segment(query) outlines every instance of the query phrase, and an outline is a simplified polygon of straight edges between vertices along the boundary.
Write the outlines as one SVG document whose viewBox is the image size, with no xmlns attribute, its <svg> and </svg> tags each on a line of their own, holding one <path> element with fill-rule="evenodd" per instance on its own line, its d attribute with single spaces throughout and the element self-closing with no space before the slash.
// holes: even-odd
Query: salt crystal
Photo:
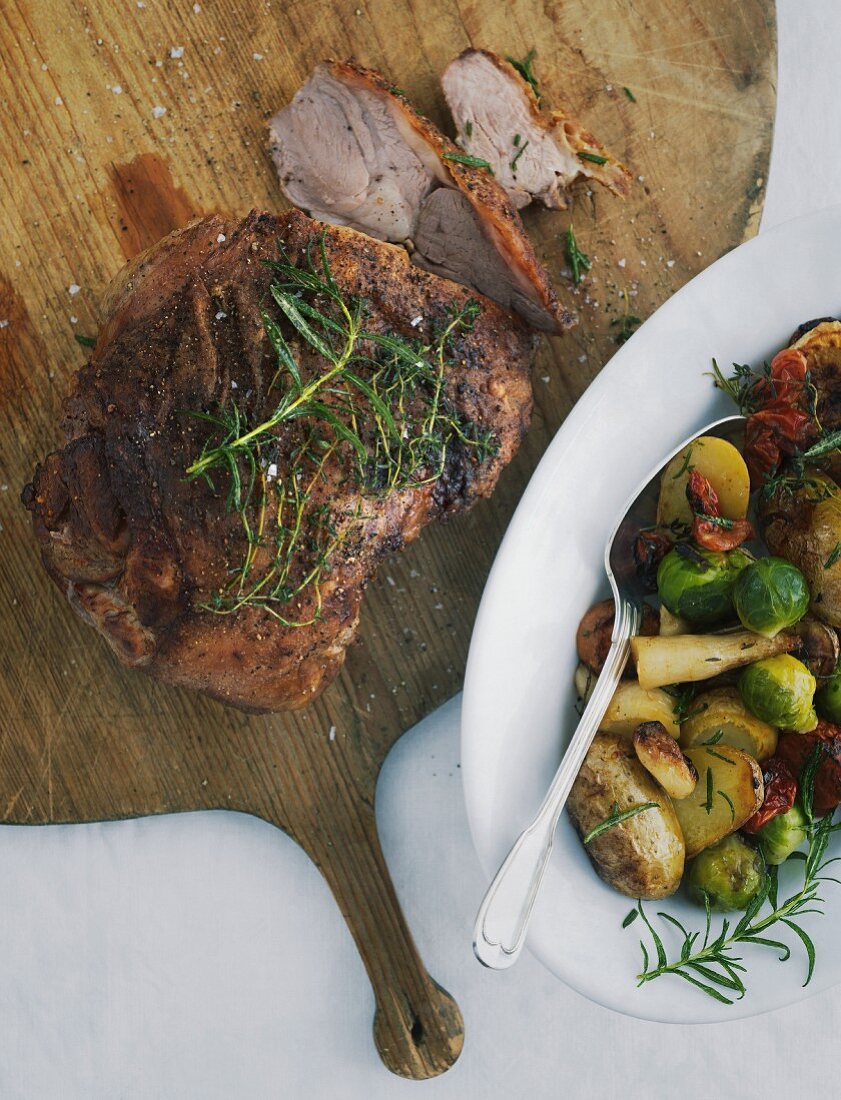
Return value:
<svg viewBox="0 0 841 1100">
<path fill-rule="evenodd" d="M 74 315 L 71 315 L 69 319 L 70 319 L 70 323 L 74 325 L 79 322 L 78 321 L 78 317 Z"/>
<path fill-rule="evenodd" d="M 550 376 L 542 376 L 542 381 L 547 385 L 550 381 Z"/>
<path fill-rule="evenodd" d="M 215 319 L 218 321 L 226 318 L 228 316 L 224 311 L 220 310 L 215 314 Z"/>
<path fill-rule="evenodd" d="M 410 571 L 410 577 L 413 578 L 417 578 L 421 576 L 420 572 L 413 568 Z"/>
<path fill-rule="evenodd" d="M 668 268 L 672 268 L 675 264 L 675 260 L 669 260 L 666 265 Z"/>
<path fill-rule="evenodd" d="M 328 736 L 330 741 L 334 741 L 336 737 L 336 729 L 335 725 L 331 725 Z"/>
<path fill-rule="evenodd" d="M 221 243 L 225 241 L 226 237 L 224 233 L 219 233 L 217 237 L 217 243 Z"/>
<path fill-rule="evenodd" d="M 140 9 L 145 9 L 146 4 L 145 6 L 144 0 L 137 0 L 137 7 Z"/>
<path fill-rule="evenodd" d="M 0 329 L 2 329 L 8 327 L 9 323 L 9 319 L 0 319 Z"/>
<path fill-rule="evenodd" d="M 59 106 L 63 105 L 63 101 L 61 97 L 60 96 L 56 96 L 55 101 L 55 106 Z"/>
<path fill-rule="evenodd" d="M 394 587 L 396 583 L 394 579 L 389 575 L 386 575 L 386 580 L 388 584 L 392 587 Z"/>
<path fill-rule="evenodd" d="M 184 53 L 185 48 L 182 46 L 175 46 L 170 48 L 170 57 L 173 59 L 178 59 L 182 57 Z"/>
<path fill-rule="evenodd" d="M 158 119 L 162 118 L 167 112 L 167 108 L 160 106 L 154 106 L 152 109 L 153 118 Z"/>
<path fill-rule="evenodd" d="M 238 389 L 238 385 L 236 381 L 232 380 L 230 384 L 231 385 L 231 389 L 234 390 Z"/>
<path fill-rule="evenodd" d="M 74 297 L 82 288 L 77 284 L 73 283 L 68 288 L 69 294 Z"/>
<path fill-rule="evenodd" d="M 117 95 L 121 94 L 123 90 L 121 85 L 117 84 L 111 88 L 113 94 Z"/>
<path fill-rule="evenodd" d="M 261 61 L 264 59 L 264 55 L 255 52 L 254 54 L 253 52 L 253 60 L 257 62 Z"/>
<path fill-rule="evenodd" d="M 42 71 L 48 71 L 48 66 L 46 63 L 42 63 L 41 68 Z"/>
<path fill-rule="evenodd" d="M 276 463 L 272 463 L 267 467 L 266 476 L 268 481 L 276 480 L 278 472 L 278 467 Z"/>
<path fill-rule="evenodd" d="M 195 14 L 199 14 L 201 12 L 201 8 L 200 4 L 194 2 L 193 7 L 193 11 Z"/>
<path fill-rule="evenodd" d="M 626 266 L 626 259 L 624 258 L 620 258 L 617 263 L 620 268 L 625 268 Z"/>
<path fill-rule="evenodd" d="M 422 314 L 416 317 L 411 321 L 411 327 L 417 327 L 423 320 Z"/>
</svg>

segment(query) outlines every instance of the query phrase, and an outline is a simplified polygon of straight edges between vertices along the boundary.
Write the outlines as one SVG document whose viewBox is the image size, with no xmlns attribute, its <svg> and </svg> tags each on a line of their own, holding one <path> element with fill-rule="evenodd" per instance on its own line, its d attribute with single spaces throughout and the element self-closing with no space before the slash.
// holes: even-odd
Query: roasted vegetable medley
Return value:
<svg viewBox="0 0 841 1100">
<path fill-rule="evenodd" d="M 651 594 L 640 635 L 631 641 L 631 659 L 572 790 L 567 808 L 598 873 L 615 889 L 637 899 L 664 898 L 681 888 L 707 912 L 707 935 L 711 911 L 747 911 L 735 930 L 767 926 L 756 916 L 782 863 L 802 855 L 819 833 L 825 851 L 833 811 L 841 802 L 841 673 L 837 630 L 841 623 L 841 321 L 826 319 L 800 326 L 789 345 L 759 372 L 739 365 L 730 379 L 715 366 L 716 384 L 727 391 L 747 418 L 743 448 L 714 437 L 701 437 L 674 458 L 664 471 L 653 526 L 640 532 L 633 550 L 640 577 Z M 607 655 L 613 624 L 613 604 L 608 599 L 586 612 L 578 631 L 577 693 L 586 702 Z M 648 958 L 640 981 L 650 976 Z"/>
</svg>

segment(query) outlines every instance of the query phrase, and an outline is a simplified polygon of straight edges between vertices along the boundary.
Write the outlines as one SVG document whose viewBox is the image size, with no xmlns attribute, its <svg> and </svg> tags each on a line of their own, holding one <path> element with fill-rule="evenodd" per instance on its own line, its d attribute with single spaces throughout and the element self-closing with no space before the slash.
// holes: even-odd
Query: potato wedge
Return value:
<svg viewBox="0 0 841 1100">
<path fill-rule="evenodd" d="M 631 639 L 631 655 L 641 687 L 650 689 L 678 683 L 696 682 L 711 678 L 725 671 L 745 665 L 764 658 L 793 650 L 798 644 L 797 636 L 782 631 L 772 640 L 748 631 L 735 631 L 727 634 L 690 634 L 667 637 L 635 637 Z"/>
<path fill-rule="evenodd" d="M 693 793 L 673 806 L 683 833 L 687 859 L 692 857 L 707 847 L 733 832 L 752 816 L 763 802 L 764 788 L 762 771 L 755 759 L 740 750 L 722 743 L 714 746 L 697 746 L 686 750 L 686 754 L 696 768 L 699 778 Z"/>
<path fill-rule="evenodd" d="M 676 741 L 663 727 L 660 722 L 646 722 L 639 725 L 633 733 L 633 744 L 638 760 L 673 799 L 682 799 L 691 795 L 695 788 L 698 777 L 694 764 L 684 755 Z"/>
<path fill-rule="evenodd" d="M 600 732 L 619 734 L 630 739 L 639 724 L 654 721 L 662 723 L 668 733 L 675 738 L 679 736 L 680 728 L 674 714 L 674 700 L 663 690 L 644 690 L 636 681 L 621 682 L 615 692 L 600 724 Z"/>
<path fill-rule="evenodd" d="M 671 895 L 679 886 L 685 863 L 684 842 L 671 800 L 641 765 L 629 740 L 617 734 L 597 734 L 572 788 L 567 804 L 568 813 L 580 835 L 584 836 L 611 815 L 615 804 L 620 811 L 648 802 L 656 802 L 657 806 L 646 810 L 614 826 L 592 840 L 585 848 L 599 875 L 614 889 L 633 898 L 656 899 Z"/>
<path fill-rule="evenodd" d="M 744 519 L 747 513 L 750 491 L 750 477 L 745 461 L 737 448 L 726 440 L 705 436 L 696 440 L 672 459 L 662 475 L 657 511 L 657 523 L 666 526 L 676 523 L 692 526 L 693 514 L 686 498 L 686 486 L 690 471 L 696 470 L 709 480 L 719 499 L 722 515 L 729 519 Z"/>
<path fill-rule="evenodd" d="M 682 723 L 680 730 L 680 742 L 684 749 L 699 745 L 720 734 L 720 742 L 742 750 L 761 762 L 775 754 L 779 732 L 777 728 L 755 717 L 743 704 L 737 687 L 719 687 L 699 694 L 691 705 L 691 716 Z"/>
</svg>

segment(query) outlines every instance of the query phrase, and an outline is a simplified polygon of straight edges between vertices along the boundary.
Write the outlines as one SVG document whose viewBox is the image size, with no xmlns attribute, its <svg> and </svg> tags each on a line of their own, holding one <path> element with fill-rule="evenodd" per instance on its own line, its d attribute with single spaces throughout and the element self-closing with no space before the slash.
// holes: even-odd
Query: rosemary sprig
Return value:
<svg viewBox="0 0 841 1100">
<path fill-rule="evenodd" d="M 570 265 L 574 284 L 579 285 L 583 278 L 582 271 L 589 271 L 592 266 L 592 260 L 579 247 L 572 225 L 570 225 L 565 236 L 565 245 L 566 257 Z"/>
<path fill-rule="evenodd" d="M 614 802 L 610 815 L 584 835 L 581 842 L 585 845 L 615 826 L 649 809 L 660 807 L 658 802 L 649 801 L 644 803 L 634 805 L 623 811 L 619 811 L 618 803 Z"/>
<path fill-rule="evenodd" d="M 509 165 L 512 174 L 516 175 L 517 163 L 530 143 L 528 139 L 521 145 L 518 144 L 519 135 L 515 135 L 515 146 L 517 147 L 517 151 Z"/>
<path fill-rule="evenodd" d="M 439 479 L 451 455 L 460 452 L 479 464 L 496 450 L 495 435 L 471 423 L 449 398 L 446 369 L 456 351 L 459 335 L 470 331 L 479 308 L 474 300 L 450 312 L 429 343 L 407 340 L 393 333 L 368 330 L 369 309 L 361 299 L 345 299 L 331 273 L 323 235 L 315 258 L 309 249 L 303 266 L 294 265 L 281 246 L 280 260 L 268 262 L 274 276 L 262 313 L 263 327 L 277 357 L 277 370 L 267 390 L 278 392 L 277 403 L 263 419 L 251 424 L 245 409 L 232 400 L 221 408 L 191 414 L 212 427 L 199 456 L 186 469 L 187 480 L 204 479 L 215 493 L 214 478 L 221 474 L 227 479 L 226 508 L 239 515 L 246 547 L 242 560 L 230 566 L 230 581 L 203 607 L 218 614 L 231 614 L 246 606 L 259 606 L 287 626 L 309 625 L 321 617 L 321 580 L 331 571 L 333 554 L 363 519 L 362 496 L 382 496 Z M 338 495 L 348 503 L 338 507 L 331 503 L 337 475 L 341 484 L 350 481 L 356 493 Z M 309 351 L 309 370 L 294 347 Z M 304 613 L 295 619 L 287 604 Z"/>
<path fill-rule="evenodd" d="M 623 91 L 626 97 L 630 102 L 634 103 L 638 102 L 637 101 L 636 97 L 629 87 L 623 86 Z"/>
<path fill-rule="evenodd" d="M 96 338 L 77 333 L 74 333 L 74 338 L 77 343 L 86 348 L 92 348 L 96 346 Z"/>
<path fill-rule="evenodd" d="M 838 561 L 841 556 L 841 541 L 837 542 L 832 550 L 823 564 L 823 569 L 828 570 Z"/>
<path fill-rule="evenodd" d="M 582 151 L 577 154 L 579 159 L 599 165 L 603 165 L 607 162 L 608 158 L 602 155 L 596 154 L 586 151 Z"/>
<path fill-rule="evenodd" d="M 804 985 L 808 985 L 813 975 L 816 957 L 813 941 L 799 920 L 805 916 L 823 913 L 820 890 L 824 882 L 838 880 L 824 873 L 828 866 L 838 861 L 841 857 L 825 858 L 831 833 L 839 827 L 832 824 L 832 812 L 817 820 L 813 816 L 814 778 L 823 750 L 818 742 L 799 776 L 801 804 L 808 820 L 808 850 L 800 855 L 804 870 L 803 885 L 781 902 L 778 897 L 778 867 L 770 867 L 763 887 L 736 922 L 724 918 L 716 936 L 712 931 L 712 914 L 709 896 L 705 894 L 705 926 L 702 940 L 700 931 L 689 932 L 680 921 L 668 913 L 658 912 L 660 918 L 678 929 L 683 938 L 677 958 L 670 960 L 661 936 L 639 902 L 636 909 L 651 937 L 653 952 L 640 940 L 644 967 L 637 976 L 638 987 L 666 975 L 674 975 L 688 982 L 716 1001 L 730 1005 L 747 993 L 744 959 L 734 951 L 742 943 L 778 950 L 780 962 L 791 958 L 791 947 L 783 941 L 765 935 L 769 929 L 784 926 L 797 936 L 806 951 L 807 969 Z M 767 902 L 771 911 L 760 915 Z M 631 923 L 626 916 L 623 928 Z"/>
<path fill-rule="evenodd" d="M 469 155 L 470 154 L 452 152 L 441 153 L 442 159 L 452 161 L 466 166 L 486 169 L 493 175 L 493 170 L 491 164 L 485 159 Z"/>
<path fill-rule="evenodd" d="M 509 54 L 505 54 L 505 59 L 512 65 L 519 74 L 531 87 L 539 103 L 542 97 L 536 77 L 533 70 L 533 62 L 536 55 L 536 49 L 532 48 L 523 59 L 516 59 Z"/>
</svg>

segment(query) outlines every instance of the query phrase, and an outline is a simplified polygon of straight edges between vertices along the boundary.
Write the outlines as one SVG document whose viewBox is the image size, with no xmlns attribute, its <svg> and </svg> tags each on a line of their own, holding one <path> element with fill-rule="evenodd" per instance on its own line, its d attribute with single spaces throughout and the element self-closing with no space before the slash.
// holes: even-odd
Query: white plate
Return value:
<svg viewBox="0 0 841 1100">
<path fill-rule="evenodd" d="M 570 413 L 535 472 L 505 536 L 484 593 L 472 639 L 465 682 L 462 725 L 462 763 L 468 815 L 475 845 L 489 880 L 539 804 L 577 720 L 574 708 L 575 629 L 583 612 L 596 599 L 609 594 L 602 564 L 605 540 L 629 494 L 661 457 L 702 425 L 735 410 L 727 398 L 714 389 L 708 373 L 714 356 L 727 373 L 732 362 L 759 364 L 781 348 L 798 323 L 824 315 L 841 315 L 841 206 L 772 229 L 723 257 L 668 300 L 612 359 Z M 709 1022 L 751 1015 L 794 1002 L 841 980 L 837 927 L 841 912 L 841 887 L 826 883 L 827 915 L 803 918 L 818 950 L 815 977 L 805 988 L 806 956 L 793 935 L 792 958 L 783 965 L 770 950 L 750 946 L 742 952 L 748 966 L 746 998 L 730 1006 L 720 1004 L 676 977 L 666 975 L 638 989 L 640 920 L 624 931 L 620 925 L 633 903 L 600 882 L 564 814 L 529 934 L 528 946 L 547 967 L 576 990 L 600 1004 L 640 1018 L 672 1022 Z M 694 928 L 702 927 L 704 913 L 686 901 L 670 900 L 645 906 L 650 914 L 663 908 Z M 662 929 L 671 956 L 680 938 Z"/>
</svg>

